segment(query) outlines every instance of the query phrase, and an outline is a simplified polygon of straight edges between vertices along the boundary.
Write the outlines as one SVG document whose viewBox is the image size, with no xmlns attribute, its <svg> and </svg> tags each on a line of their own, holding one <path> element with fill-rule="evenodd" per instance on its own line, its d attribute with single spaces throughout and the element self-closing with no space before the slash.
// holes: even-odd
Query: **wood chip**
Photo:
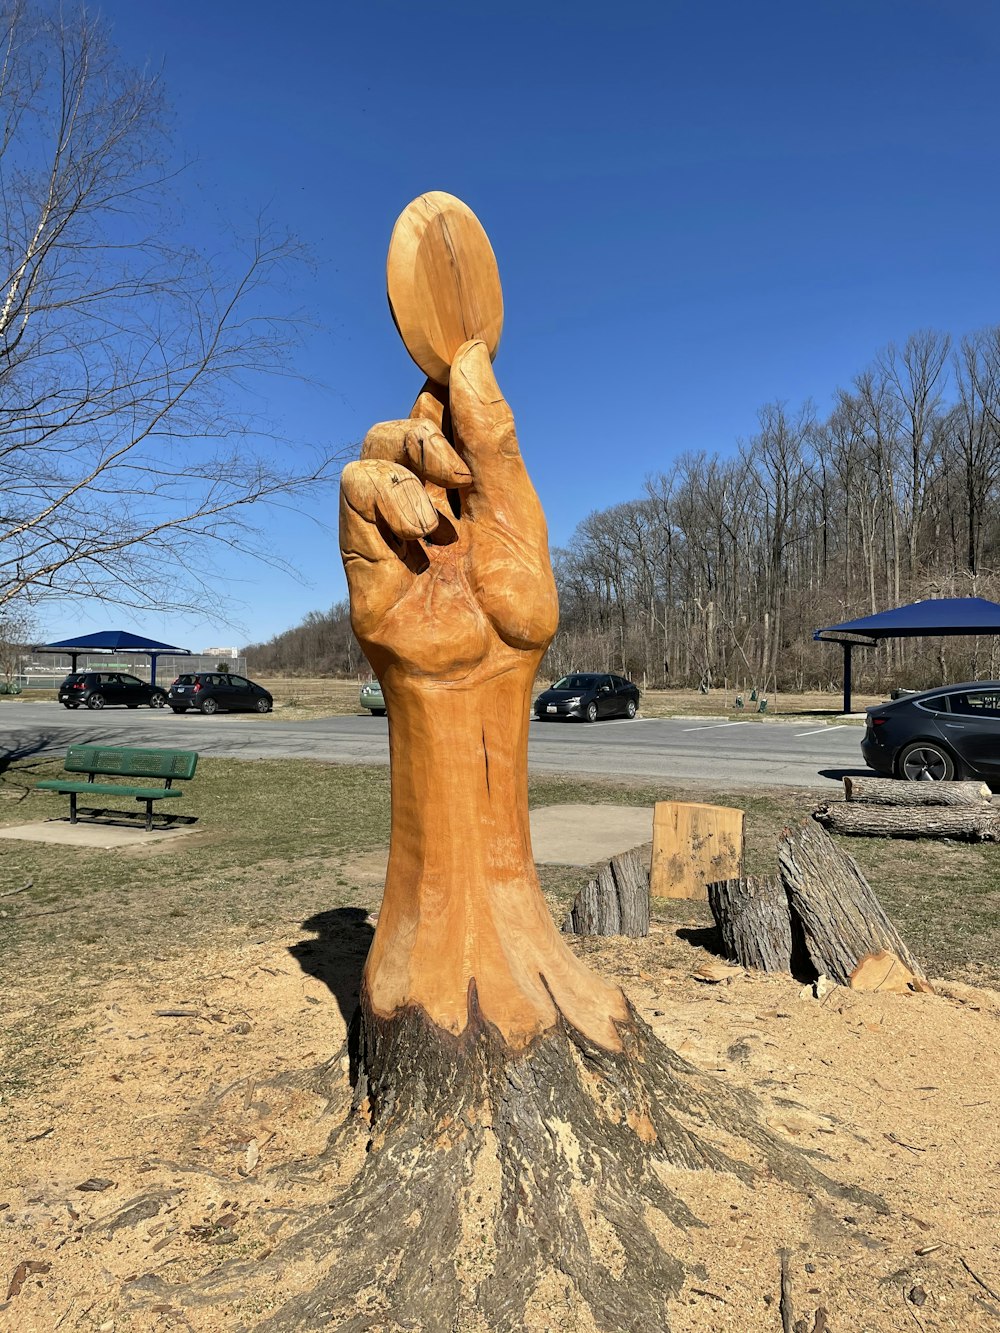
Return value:
<svg viewBox="0 0 1000 1333">
<path fill-rule="evenodd" d="M 694 979 L 706 984 L 718 984 L 724 982 L 732 982 L 737 977 L 742 975 L 742 969 L 729 966 L 723 963 L 712 960 L 707 960 L 694 969 L 692 975 Z"/>
<path fill-rule="evenodd" d="M 187 1009 L 163 1009 L 154 1011 L 154 1016 L 169 1018 L 193 1018 L 197 1019 L 203 1017 L 198 1011 Z"/>
<path fill-rule="evenodd" d="M 10 1300 L 19 1295 L 27 1278 L 32 1275 L 49 1273 L 51 1266 L 48 1262 L 25 1260 L 18 1264 L 11 1279 L 7 1293 L 7 1299 Z"/>
<path fill-rule="evenodd" d="M 85 1192 L 102 1192 L 114 1186 L 115 1182 L 109 1179 L 96 1177 L 89 1178 L 76 1186 L 77 1190 Z"/>
</svg>

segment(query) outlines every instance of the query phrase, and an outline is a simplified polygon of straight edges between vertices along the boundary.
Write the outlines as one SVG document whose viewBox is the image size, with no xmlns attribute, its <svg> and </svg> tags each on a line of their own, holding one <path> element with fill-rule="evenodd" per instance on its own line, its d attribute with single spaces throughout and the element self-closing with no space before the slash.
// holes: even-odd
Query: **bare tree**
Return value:
<svg viewBox="0 0 1000 1333">
<path fill-rule="evenodd" d="M 35 618 L 31 608 L 23 598 L 16 602 L 10 602 L 0 608 L 0 682 L 6 692 L 20 673 L 24 655 L 35 635 Z"/>
<path fill-rule="evenodd" d="M 166 229 L 170 170 L 160 80 L 126 68 L 108 42 L 100 21 L 82 9 L 68 17 L 20 0 L 0 0 L 0 211 L 4 240 L 0 261 L 0 605 L 22 596 L 91 595 L 133 606 L 188 604 L 199 563 L 189 557 L 208 539 L 260 555 L 263 543 L 246 523 L 249 506 L 296 495 L 329 477 L 332 460 L 315 454 L 306 462 L 247 408 L 256 375 L 284 371 L 301 324 L 283 306 L 276 287 L 302 255 L 291 239 L 261 224 L 247 244 L 208 255 L 177 243 Z M 185 596 L 173 575 L 178 559 L 185 561 Z"/>
</svg>

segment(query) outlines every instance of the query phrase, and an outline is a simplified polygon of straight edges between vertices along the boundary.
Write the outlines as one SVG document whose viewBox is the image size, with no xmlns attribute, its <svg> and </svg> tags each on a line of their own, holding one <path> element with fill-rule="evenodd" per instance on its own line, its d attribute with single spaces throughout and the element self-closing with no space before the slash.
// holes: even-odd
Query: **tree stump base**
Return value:
<svg viewBox="0 0 1000 1333">
<path fill-rule="evenodd" d="M 649 935 L 650 903 L 650 868 L 636 850 L 632 850 L 613 858 L 601 871 L 598 876 L 581 889 L 562 926 L 564 934 L 642 937 Z"/>
<path fill-rule="evenodd" d="M 708 885 L 709 903 L 721 936 L 726 956 L 745 967 L 768 972 L 790 972 L 793 944 L 791 922 L 786 892 L 778 878 L 747 877 L 714 882 Z"/>
<path fill-rule="evenodd" d="M 343 1333 L 365 1333 L 398 1327 L 434 1331 L 469 1326 L 495 1333 L 523 1333 L 532 1300 L 545 1278 L 556 1274 L 570 1309 L 581 1308 L 601 1333 L 662 1333 L 669 1328 L 668 1306 L 685 1281 L 682 1263 L 661 1246 L 649 1222 L 653 1213 L 684 1229 L 701 1222 L 666 1182 L 663 1170 L 728 1172 L 747 1184 L 776 1178 L 810 1196 L 821 1193 L 883 1214 L 888 1210 L 878 1197 L 830 1179 L 816 1166 L 817 1154 L 803 1152 L 765 1129 L 757 1099 L 697 1069 L 660 1042 L 632 1009 L 620 1028 L 621 1050 L 597 1048 L 563 1019 L 521 1050 L 512 1050 L 480 1016 L 474 986 L 469 993 L 469 1024 L 458 1037 L 443 1031 L 415 1008 L 385 1019 L 373 1013 L 366 995 L 353 1030 L 356 1079 L 352 1110 L 313 1169 L 317 1173 L 356 1152 L 361 1170 L 266 1258 L 232 1260 L 199 1282 L 177 1288 L 154 1274 L 129 1285 L 134 1297 L 227 1309 L 245 1299 L 248 1284 L 268 1292 L 268 1313 L 251 1326 L 260 1333 L 306 1333 L 328 1325 Z M 282 1282 L 291 1267 L 301 1280 L 303 1265 L 310 1271 L 310 1293 L 291 1295 Z M 478 1262 L 470 1269 L 453 1261 L 474 1236 Z M 605 1239 L 599 1252 L 592 1247 L 595 1226 Z"/>
</svg>

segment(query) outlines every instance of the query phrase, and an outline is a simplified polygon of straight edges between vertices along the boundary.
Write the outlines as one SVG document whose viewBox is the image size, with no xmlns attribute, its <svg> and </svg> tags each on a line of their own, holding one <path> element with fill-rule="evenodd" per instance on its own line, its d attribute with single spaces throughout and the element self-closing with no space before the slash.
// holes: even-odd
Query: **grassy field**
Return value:
<svg viewBox="0 0 1000 1333">
<path fill-rule="evenodd" d="M 245 762 L 205 758 L 183 801 L 185 811 L 199 816 L 198 831 L 175 842 L 119 851 L 75 849 L 15 841 L 4 842 L 0 856 L 0 946 L 5 974 L 45 1000 L 35 1025 L 39 1031 L 74 1007 L 100 979 L 142 967 L 145 958 L 177 957 L 217 943 L 234 929 L 267 937 L 322 910 L 340 906 L 378 907 L 380 855 L 389 833 L 389 773 L 385 767 L 340 766 L 287 760 Z M 855 839 L 848 845 L 906 939 L 931 972 L 981 984 L 1000 985 L 1000 847 Z M 781 828 L 808 815 L 816 794 L 777 789 L 759 794 L 715 792 L 712 799 L 747 809 L 747 870 L 771 872 Z M 531 781 L 532 805 L 576 802 L 639 804 L 706 793 L 656 783 L 545 776 Z M 34 780 L 61 771 L 57 760 L 21 761 L 0 774 L 0 823 L 17 823 L 63 814 L 65 798 L 33 792 Z M 562 912 L 588 872 L 574 868 L 542 867 L 542 881 L 554 911 Z M 707 908 L 697 904 L 658 904 L 661 919 L 710 924 Z"/>
</svg>

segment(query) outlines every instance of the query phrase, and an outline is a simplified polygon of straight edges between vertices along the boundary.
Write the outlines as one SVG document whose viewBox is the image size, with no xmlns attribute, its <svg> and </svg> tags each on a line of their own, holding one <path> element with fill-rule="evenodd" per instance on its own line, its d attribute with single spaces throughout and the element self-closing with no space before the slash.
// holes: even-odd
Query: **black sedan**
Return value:
<svg viewBox="0 0 1000 1333">
<path fill-rule="evenodd" d="M 270 693 L 263 687 L 239 675 L 217 671 L 189 673 L 178 676 L 170 686 L 168 701 L 172 710 L 177 714 L 193 709 L 209 715 L 222 711 L 254 711 L 264 714 L 269 713 L 273 706 L 273 699 Z"/>
<path fill-rule="evenodd" d="M 539 719 L 574 718 L 594 722 L 600 717 L 623 716 L 633 719 L 638 707 L 640 692 L 634 684 L 617 675 L 593 673 L 573 673 L 562 678 L 538 696 L 533 704 L 535 716 Z"/>
<path fill-rule="evenodd" d="M 72 709 L 83 706 L 96 710 L 109 706 L 122 706 L 132 709 L 142 706 L 161 708 L 167 703 L 167 692 L 127 673 L 116 671 L 89 671 L 72 673 L 59 686 L 58 698 L 65 708 Z"/>
<path fill-rule="evenodd" d="M 940 781 L 979 777 L 992 786 L 1000 787 L 1000 682 L 983 681 L 932 689 L 867 709 L 867 727 L 861 747 L 864 760 L 876 772 L 909 780 Z"/>
</svg>

